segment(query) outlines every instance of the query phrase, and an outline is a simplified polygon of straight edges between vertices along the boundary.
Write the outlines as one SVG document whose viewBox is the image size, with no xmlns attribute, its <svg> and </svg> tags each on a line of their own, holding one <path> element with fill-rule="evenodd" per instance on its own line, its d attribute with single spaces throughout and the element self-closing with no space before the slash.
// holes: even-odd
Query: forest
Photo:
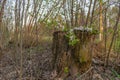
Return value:
<svg viewBox="0 0 120 80">
<path fill-rule="evenodd" d="M 120 80 L 120 0 L 0 0 L 0 80 Z"/>
</svg>

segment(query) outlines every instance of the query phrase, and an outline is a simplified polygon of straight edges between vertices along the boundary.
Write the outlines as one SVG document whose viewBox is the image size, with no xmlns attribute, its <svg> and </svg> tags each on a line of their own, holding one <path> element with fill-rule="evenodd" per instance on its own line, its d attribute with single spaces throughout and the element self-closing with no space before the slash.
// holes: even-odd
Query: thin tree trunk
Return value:
<svg viewBox="0 0 120 80">
<path fill-rule="evenodd" d="M 106 68 L 109 64 L 109 57 L 112 47 L 116 33 L 118 26 L 118 25 L 120 18 L 120 2 L 119 4 L 119 8 L 118 17 L 117 15 L 116 23 L 114 27 L 114 33 L 113 34 L 111 43 L 107 54 L 106 61 Z"/>
<path fill-rule="evenodd" d="M 3 14 L 4 16 L 4 8 L 7 1 L 8 0 L 3 0 L 2 5 L 0 12 L 0 23 L 1 25 Z"/>
<path fill-rule="evenodd" d="M 2 20 L 4 13 L 5 3 L 6 5 L 7 0 L 3 0 L 3 3 L 1 0 L 2 4 L 0 12 L 0 47 L 2 50 L 3 46 L 3 40 L 4 42 L 3 36 L 3 32 L 4 26 L 3 28 Z"/>
<path fill-rule="evenodd" d="M 78 11 L 79 7 L 79 4 L 77 4 L 76 7 L 75 18 L 75 27 L 79 26 L 78 25 L 78 17 L 79 9 Z"/>
<path fill-rule="evenodd" d="M 90 27 L 92 25 L 94 13 L 95 7 L 97 0 L 94 0 L 94 6 L 93 4 L 92 14 L 90 22 Z"/>
<path fill-rule="evenodd" d="M 92 0 L 90 0 L 90 4 L 87 16 L 86 22 L 86 26 L 87 26 L 90 14 L 91 7 L 92 3 Z"/>
<path fill-rule="evenodd" d="M 71 25 L 73 28 L 74 24 L 74 19 L 73 10 L 74 4 L 74 0 L 72 0 L 71 3 Z"/>
<path fill-rule="evenodd" d="M 99 7 L 100 5 L 100 10 L 99 21 L 99 25 L 100 31 L 99 36 L 100 42 L 103 38 L 103 17 L 102 13 L 103 9 L 102 2 L 104 1 L 100 0 Z"/>
<path fill-rule="evenodd" d="M 105 21 L 104 26 L 105 24 L 104 33 L 104 42 L 105 48 L 104 51 L 106 56 L 107 52 L 106 54 L 107 48 L 107 43 L 106 45 L 107 41 L 107 9 L 106 7 L 105 15 L 105 19 L 104 23 Z M 104 59 L 104 61 L 105 61 L 105 60 Z"/>
</svg>

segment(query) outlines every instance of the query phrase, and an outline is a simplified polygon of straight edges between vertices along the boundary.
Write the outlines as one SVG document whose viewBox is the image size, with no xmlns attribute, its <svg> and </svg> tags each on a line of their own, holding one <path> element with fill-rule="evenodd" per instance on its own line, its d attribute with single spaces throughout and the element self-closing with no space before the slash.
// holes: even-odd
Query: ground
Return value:
<svg viewBox="0 0 120 80">
<path fill-rule="evenodd" d="M 52 70 L 52 57 L 53 57 L 51 49 L 52 47 L 52 43 L 50 42 L 45 42 L 36 47 L 26 48 L 23 49 L 23 66 L 22 70 L 23 76 L 22 75 L 23 79 L 21 80 L 63 80 L 60 78 L 56 78 L 54 77 L 58 74 L 53 71 L 55 70 Z M 0 61 L 0 80 L 19 80 L 20 66 L 20 54 L 19 48 L 17 51 L 15 47 L 10 47 L 1 51 L 3 55 L 1 56 Z M 120 80 L 120 76 L 113 68 L 112 70 L 113 65 L 112 67 L 113 64 L 111 63 L 108 68 L 104 68 L 104 64 L 103 66 L 104 61 L 99 57 L 98 56 L 94 57 L 92 61 L 93 61 L 92 67 L 85 73 L 81 75 L 77 75 L 73 77 L 69 76 L 64 80 Z M 18 53 L 19 53 L 19 54 L 15 54 Z"/>
</svg>

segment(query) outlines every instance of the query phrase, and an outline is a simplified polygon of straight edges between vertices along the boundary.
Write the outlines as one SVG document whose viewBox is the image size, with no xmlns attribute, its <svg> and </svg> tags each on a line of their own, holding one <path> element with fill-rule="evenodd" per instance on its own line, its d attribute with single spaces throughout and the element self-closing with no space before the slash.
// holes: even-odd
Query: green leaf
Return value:
<svg viewBox="0 0 120 80">
<path fill-rule="evenodd" d="M 118 74 L 113 68 L 112 71 L 115 76 L 117 76 L 120 80 L 120 74 Z"/>
</svg>

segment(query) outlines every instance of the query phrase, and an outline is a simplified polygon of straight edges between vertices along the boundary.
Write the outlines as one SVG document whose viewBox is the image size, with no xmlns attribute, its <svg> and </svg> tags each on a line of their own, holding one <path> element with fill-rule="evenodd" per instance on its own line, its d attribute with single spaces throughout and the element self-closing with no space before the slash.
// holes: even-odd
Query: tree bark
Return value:
<svg viewBox="0 0 120 80">
<path fill-rule="evenodd" d="M 88 70 L 90 68 L 91 64 L 92 57 L 91 48 L 91 44 L 92 36 L 90 32 L 79 30 L 74 30 L 75 36 L 76 34 L 77 39 L 79 39 L 78 43 L 73 46 L 69 45 L 69 40 L 65 35 L 68 33 L 61 31 L 54 32 L 53 37 L 53 51 L 52 49 L 54 57 L 53 58 L 53 69 L 55 69 L 57 73 L 58 77 L 60 77 L 64 78 L 68 76 L 69 75 L 75 76 L 75 75 L 79 73 L 81 74 Z M 66 74 L 66 70 L 67 68 L 68 72 Z"/>
<path fill-rule="evenodd" d="M 5 3 L 6 5 L 7 0 L 0 1 L 2 2 L 2 3 L 0 11 L 0 46 L 1 50 L 4 46 L 3 45 L 3 40 L 4 42 L 3 37 L 3 31 L 4 29 L 2 21 L 4 13 Z"/>
<path fill-rule="evenodd" d="M 101 0 L 100 0 L 99 7 L 100 5 L 100 9 L 99 22 L 100 31 L 99 36 L 101 42 L 103 39 L 103 5 L 102 7 L 103 3 L 102 5 L 103 1 Z"/>
<path fill-rule="evenodd" d="M 54 54 L 53 63 L 53 67 L 57 72 L 60 76 L 63 71 L 65 66 L 67 66 L 67 61 L 66 63 L 67 59 L 66 61 L 67 58 L 68 48 L 69 47 L 67 42 L 68 42 L 67 38 L 65 36 L 66 33 L 61 31 L 57 31 L 59 32 L 54 32 L 53 37 L 54 35 L 53 40 L 53 56 Z"/>
<path fill-rule="evenodd" d="M 88 25 L 88 21 L 89 19 L 90 13 L 92 2 L 92 0 L 90 0 L 89 10 L 88 10 L 86 22 L 86 27 Z"/>
</svg>

